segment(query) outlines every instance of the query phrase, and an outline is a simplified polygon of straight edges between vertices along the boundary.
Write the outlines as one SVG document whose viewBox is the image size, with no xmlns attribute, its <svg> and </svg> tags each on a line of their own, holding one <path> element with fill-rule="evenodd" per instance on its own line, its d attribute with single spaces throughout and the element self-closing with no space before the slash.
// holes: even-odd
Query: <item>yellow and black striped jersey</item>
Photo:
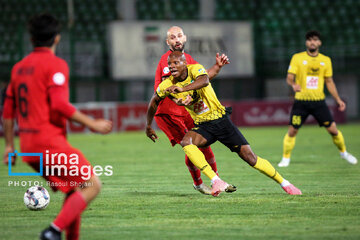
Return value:
<svg viewBox="0 0 360 240">
<path fill-rule="evenodd" d="M 333 73 L 331 59 L 328 57 L 320 53 L 315 57 L 310 56 L 306 51 L 300 53 L 294 54 L 291 60 L 288 72 L 296 75 L 295 79 L 295 83 L 301 85 L 301 91 L 295 93 L 295 99 L 299 100 L 310 101 L 316 101 L 325 99 L 324 89 L 325 77 L 332 77 Z"/>
<path fill-rule="evenodd" d="M 186 79 L 180 82 L 175 82 L 172 76 L 162 82 L 157 89 L 157 94 L 160 98 L 164 98 L 170 95 L 171 96 L 178 99 L 185 99 L 187 95 L 191 96 L 193 100 L 192 104 L 188 106 L 184 106 L 194 120 L 195 124 L 197 124 L 221 118 L 225 113 L 225 107 L 219 102 L 210 82 L 208 86 L 207 86 L 197 90 L 193 90 L 176 94 L 170 93 L 164 90 L 173 85 L 184 87 L 190 84 L 196 80 L 196 78 L 202 75 L 207 75 L 205 68 L 199 64 L 190 64 L 192 65 L 187 65 L 188 75 Z"/>
</svg>

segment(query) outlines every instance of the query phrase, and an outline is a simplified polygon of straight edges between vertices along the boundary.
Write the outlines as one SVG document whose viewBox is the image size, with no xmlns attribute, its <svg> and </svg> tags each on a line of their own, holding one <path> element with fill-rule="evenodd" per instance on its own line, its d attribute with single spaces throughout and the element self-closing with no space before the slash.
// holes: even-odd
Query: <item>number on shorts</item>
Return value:
<svg viewBox="0 0 360 240">
<path fill-rule="evenodd" d="M 295 115 L 293 115 L 292 120 L 292 124 L 295 125 L 301 125 L 301 116 Z"/>
</svg>

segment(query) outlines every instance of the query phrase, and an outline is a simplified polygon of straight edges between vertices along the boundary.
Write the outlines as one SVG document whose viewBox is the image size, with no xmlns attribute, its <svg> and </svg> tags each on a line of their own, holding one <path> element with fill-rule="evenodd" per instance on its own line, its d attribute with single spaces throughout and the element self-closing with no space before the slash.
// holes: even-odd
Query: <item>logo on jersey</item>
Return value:
<svg viewBox="0 0 360 240">
<path fill-rule="evenodd" d="M 325 66 L 325 63 L 324 62 L 320 62 L 320 65 Z"/>
<path fill-rule="evenodd" d="M 204 68 L 202 68 L 198 70 L 199 73 L 202 74 L 200 73 L 206 74 L 206 72 Z"/>
<path fill-rule="evenodd" d="M 318 72 L 319 70 L 319 68 L 311 68 L 311 71 L 314 72 Z"/>
<path fill-rule="evenodd" d="M 170 71 L 168 67 L 165 67 L 163 70 L 164 75 L 165 74 L 168 74 Z"/>
<path fill-rule="evenodd" d="M 57 85 L 63 85 L 65 82 L 65 77 L 63 73 L 59 72 L 58 72 L 54 74 L 53 77 L 53 82 Z"/>
<path fill-rule="evenodd" d="M 306 65 L 307 63 L 307 61 L 305 59 L 303 62 L 303 65 Z"/>
<path fill-rule="evenodd" d="M 309 89 L 318 89 L 319 82 L 319 78 L 316 76 L 307 76 L 306 79 L 306 88 Z"/>
</svg>

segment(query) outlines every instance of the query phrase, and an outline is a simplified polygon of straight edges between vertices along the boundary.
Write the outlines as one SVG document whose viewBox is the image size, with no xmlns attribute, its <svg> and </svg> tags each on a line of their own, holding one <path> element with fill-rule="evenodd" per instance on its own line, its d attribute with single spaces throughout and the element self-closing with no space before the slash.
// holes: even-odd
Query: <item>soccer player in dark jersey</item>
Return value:
<svg viewBox="0 0 360 240">
<path fill-rule="evenodd" d="M 183 106 L 178 106 L 168 98 L 165 98 L 164 101 L 160 102 L 158 109 L 155 116 L 155 120 L 160 129 L 166 134 L 173 146 L 179 144 L 186 132 L 194 126 L 193 120 Z M 186 43 L 186 36 L 181 28 L 177 26 L 174 26 L 168 29 L 166 42 L 170 49 L 161 57 L 156 70 L 154 89 L 156 91 L 160 83 L 171 75 L 167 62 L 169 54 L 176 50 L 184 52 L 188 64 L 196 64 L 197 62 L 188 54 L 183 51 Z M 187 156 L 185 156 L 185 162 L 192 177 L 194 189 L 204 194 L 211 194 L 211 190 L 202 180 L 200 170 L 194 166 Z M 223 65 L 230 63 L 228 57 L 224 54 L 220 55 L 216 54 L 216 62 L 208 71 L 210 79 L 214 78 L 219 72 Z M 210 146 L 200 149 L 203 153 L 207 161 L 215 172 L 217 173 L 217 167 L 215 157 Z"/>
<path fill-rule="evenodd" d="M 219 178 L 206 161 L 204 155 L 198 148 L 210 145 L 218 140 L 254 168 L 258 170 L 279 183 L 285 192 L 292 195 L 298 195 L 302 194 L 300 190 L 282 177 L 268 161 L 254 154 L 245 138 L 238 129 L 231 121 L 229 117 L 229 113 L 219 101 L 209 81 L 208 74 L 202 65 L 198 64 L 187 65 L 185 55 L 181 52 L 175 51 L 168 56 L 168 63 L 171 74 L 171 76 L 160 84 L 156 92 L 153 96 L 149 104 L 147 115 L 147 136 L 154 142 L 157 138 L 155 131 L 150 127 L 157 108 L 159 104 L 165 97 L 169 97 L 179 104 L 184 105 L 186 109 L 194 120 L 195 124 L 194 128 L 187 132 L 180 143 L 185 153 L 189 158 L 205 175 L 211 179 L 212 185 L 211 195 L 217 196 L 224 191 L 231 191 L 232 186 L 228 184 Z"/>
<path fill-rule="evenodd" d="M 280 167 L 287 167 L 290 163 L 290 156 L 295 144 L 296 136 L 300 128 L 309 115 L 313 115 L 321 127 L 324 126 L 331 136 L 333 141 L 340 153 L 341 158 L 345 159 L 349 164 L 357 164 L 357 159 L 346 151 L 344 138 L 340 130 L 338 130 L 329 110 L 325 102 L 324 86 L 325 84 L 330 93 L 333 97 L 338 105 L 340 111 L 345 111 L 346 105 L 339 96 L 332 76 L 333 74 L 332 65 L 330 57 L 324 55 L 318 52 L 321 45 L 320 33 L 316 31 L 309 31 L 306 35 L 306 46 L 307 50 L 293 55 L 288 70 L 287 79 L 287 83 L 291 86 L 295 93 L 295 99 L 290 116 L 289 128 L 283 140 L 283 157 L 281 161 L 278 165 Z"/>
<path fill-rule="evenodd" d="M 43 176 L 54 190 L 60 190 L 66 194 L 65 201 L 60 212 L 50 226 L 41 233 L 40 239 L 47 239 L 60 240 L 62 231 L 66 230 L 66 239 L 79 239 L 80 216 L 87 206 L 98 194 L 101 188 L 101 183 L 98 177 L 92 173 L 91 165 L 79 150 L 72 147 L 66 140 L 66 120 L 68 119 L 82 124 L 97 132 L 105 134 L 110 132 L 112 128 L 112 122 L 102 119 L 93 119 L 76 110 L 74 106 L 69 103 L 69 68 L 65 61 L 55 55 L 55 50 L 60 40 L 60 24 L 52 15 L 42 14 L 33 17 L 29 22 L 29 29 L 34 50 L 14 66 L 11 73 L 11 80 L 7 90 L 3 114 L 5 138 L 5 151 L 4 164 L 8 163 L 7 153 L 14 152 L 14 138 L 13 129 L 15 115 L 19 126 L 20 142 L 21 153 L 40 153 L 47 154 L 58 153 L 59 157 L 54 157 L 55 165 L 60 159 L 60 153 L 64 153 L 61 157 L 78 156 L 78 160 L 70 166 L 79 169 L 89 168 L 91 172 L 86 181 L 82 171 L 74 175 L 56 174 Z M 39 172 L 39 157 L 23 157 L 23 161 Z M 68 162 L 64 167 L 70 167 Z M 47 166 L 54 164 L 49 162 Z"/>
</svg>

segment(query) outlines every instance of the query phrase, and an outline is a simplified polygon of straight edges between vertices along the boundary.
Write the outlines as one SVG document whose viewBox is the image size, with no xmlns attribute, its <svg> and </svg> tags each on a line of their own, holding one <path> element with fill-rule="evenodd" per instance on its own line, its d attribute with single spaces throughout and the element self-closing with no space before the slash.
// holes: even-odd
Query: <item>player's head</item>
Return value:
<svg viewBox="0 0 360 240">
<path fill-rule="evenodd" d="M 31 18 L 28 23 L 28 26 L 31 37 L 31 40 L 35 48 L 36 47 L 50 47 L 57 44 L 60 40 L 60 24 L 58 20 L 53 16 L 49 14 L 43 13 L 45 14 L 36 15 Z"/>
<path fill-rule="evenodd" d="M 169 28 L 167 32 L 167 37 L 166 42 L 169 47 L 172 51 L 183 51 L 185 46 L 186 40 L 187 40 L 186 36 L 183 32 L 182 28 L 181 28 L 177 26 L 172 26 L 174 27 Z"/>
<path fill-rule="evenodd" d="M 305 43 L 308 50 L 308 51 L 313 52 L 314 52 L 318 51 L 322 43 L 321 40 L 321 36 L 319 32 L 314 30 L 310 30 L 312 31 L 308 31 L 305 36 L 306 40 L 306 43 Z"/>
<path fill-rule="evenodd" d="M 170 70 L 172 76 L 176 79 L 183 79 L 186 77 L 187 73 L 187 64 L 186 59 L 184 55 L 185 54 L 180 51 L 174 51 L 169 55 L 168 60 L 168 66 Z"/>
</svg>

